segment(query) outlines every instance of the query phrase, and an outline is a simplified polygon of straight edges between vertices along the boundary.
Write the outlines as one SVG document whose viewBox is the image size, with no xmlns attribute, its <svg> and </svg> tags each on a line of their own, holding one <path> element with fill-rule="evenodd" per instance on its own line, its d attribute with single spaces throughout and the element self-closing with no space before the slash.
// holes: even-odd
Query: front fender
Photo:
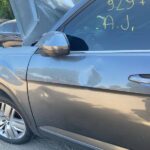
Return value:
<svg viewBox="0 0 150 150">
<path fill-rule="evenodd" d="M 20 110 L 24 115 L 28 121 L 29 125 L 33 131 L 34 129 L 35 131 L 35 124 L 33 120 L 34 120 L 30 106 L 28 95 L 26 76 L 29 63 L 32 56 L 36 50 L 38 48 L 34 47 L 19 47 L 17 48 L 0 48 L 0 90 L 7 94 L 13 102 Z"/>
</svg>

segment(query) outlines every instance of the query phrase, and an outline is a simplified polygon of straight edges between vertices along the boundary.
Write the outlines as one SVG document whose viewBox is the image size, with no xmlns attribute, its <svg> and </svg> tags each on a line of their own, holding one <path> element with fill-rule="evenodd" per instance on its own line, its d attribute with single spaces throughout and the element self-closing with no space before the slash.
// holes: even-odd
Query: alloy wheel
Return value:
<svg viewBox="0 0 150 150">
<path fill-rule="evenodd" d="M 10 139 L 16 140 L 20 139 L 25 135 L 26 131 L 26 127 L 25 122 L 22 117 L 14 108 L 9 105 L 5 103 L 0 103 L 0 135 L 5 138 Z"/>
</svg>

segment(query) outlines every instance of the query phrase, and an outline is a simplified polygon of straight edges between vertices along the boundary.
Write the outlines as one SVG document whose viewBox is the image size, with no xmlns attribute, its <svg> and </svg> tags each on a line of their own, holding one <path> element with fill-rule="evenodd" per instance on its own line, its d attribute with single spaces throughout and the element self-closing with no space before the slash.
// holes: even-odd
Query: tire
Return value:
<svg viewBox="0 0 150 150">
<path fill-rule="evenodd" d="M 22 144 L 26 143 L 31 140 L 32 134 L 32 133 L 23 114 L 12 102 L 9 98 L 2 96 L 0 96 L 0 139 L 8 143 L 15 144 Z"/>
</svg>

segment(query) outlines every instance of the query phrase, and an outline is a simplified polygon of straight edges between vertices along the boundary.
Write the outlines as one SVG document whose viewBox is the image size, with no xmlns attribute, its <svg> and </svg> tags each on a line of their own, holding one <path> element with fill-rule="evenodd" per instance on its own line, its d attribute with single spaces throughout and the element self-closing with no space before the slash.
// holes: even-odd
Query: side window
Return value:
<svg viewBox="0 0 150 150">
<path fill-rule="evenodd" d="M 65 27 L 64 31 L 67 35 L 69 39 L 72 51 L 91 51 L 124 50 L 145 50 L 150 49 L 149 39 L 150 39 L 150 1 L 148 0 L 96 0 L 68 23 Z"/>
</svg>

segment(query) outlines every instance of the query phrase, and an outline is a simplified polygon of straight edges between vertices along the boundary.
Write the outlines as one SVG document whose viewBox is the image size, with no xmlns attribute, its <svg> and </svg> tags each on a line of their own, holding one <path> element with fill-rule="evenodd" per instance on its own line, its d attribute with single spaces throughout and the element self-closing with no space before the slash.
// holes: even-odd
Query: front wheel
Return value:
<svg viewBox="0 0 150 150">
<path fill-rule="evenodd" d="M 1 139 L 6 142 L 14 144 L 22 144 L 28 142 L 30 140 L 31 136 L 32 135 L 30 130 L 25 119 L 21 113 L 16 107 L 8 98 L 0 96 L 0 139 Z"/>
</svg>

